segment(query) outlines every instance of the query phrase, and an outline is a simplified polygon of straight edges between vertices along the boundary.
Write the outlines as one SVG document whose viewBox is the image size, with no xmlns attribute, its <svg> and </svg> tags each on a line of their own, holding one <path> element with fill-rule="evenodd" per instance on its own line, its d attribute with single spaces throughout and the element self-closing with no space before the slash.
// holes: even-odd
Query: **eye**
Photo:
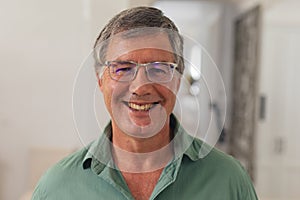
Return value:
<svg viewBox="0 0 300 200">
<path fill-rule="evenodd" d="M 132 70 L 132 68 L 128 67 L 118 67 L 115 69 L 115 73 L 120 73 L 127 72 Z"/>
<path fill-rule="evenodd" d="M 164 63 L 151 63 L 148 68 L 149 73 L 158 74 L 165 74 L 169 73 L 170 69 L 170 66 L 168 64 Z"/>
<path fill-rule="evenodd" d="M 129 73 L 134 71 L 136 65 L 134 63 L 123 61 L 115 61 L 110 63 L 110 67 L 112 68 L 113 73 L 115 73 L 117 75 L 121 75 Z"/>
<path fill-rule="evenodd" d="M 150 68 L 149 71 L 150 73 L 154 73 L 159 74 L 160 73 L 164 74 L 168 72 L 167 71 L 163 69 L 157 68 Z"/>
</svg>

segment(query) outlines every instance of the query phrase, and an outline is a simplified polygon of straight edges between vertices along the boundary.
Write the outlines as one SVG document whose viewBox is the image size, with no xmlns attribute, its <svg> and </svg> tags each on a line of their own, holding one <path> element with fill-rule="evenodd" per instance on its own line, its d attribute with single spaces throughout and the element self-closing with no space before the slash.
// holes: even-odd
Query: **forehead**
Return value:
<svg viewBox="0 0 300 200">
<path fill-rule="evenodd" d="M 110 42 L 107 49 L 106 56 L 106 60 L 130 60 L 143 62 L 143 61 L 169 61 L 174 60 L 174 53 L 168 35 L 165 33 L 158 33 L 156 34 L 148 34 L 144 36 L 128 37 L 130 38 L 120 36 L 114 37 Z"/>
</svg>

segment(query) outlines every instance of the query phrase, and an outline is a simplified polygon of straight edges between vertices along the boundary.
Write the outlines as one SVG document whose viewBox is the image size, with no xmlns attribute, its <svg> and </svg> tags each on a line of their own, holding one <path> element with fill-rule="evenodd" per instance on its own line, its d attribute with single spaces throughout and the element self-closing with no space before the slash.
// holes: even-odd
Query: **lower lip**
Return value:
<svg viewBox="0 0 300 200">
<path fill-rule="evenodd" d="M 151 120 L 152 122 L 150 115 L 150 110 L 145 111 L 141 111 L 135 110 L 129 107 L 128 106 L 129 110 L 129 114 L 128 112 L 130 119 L 131 117 L 131 121 L 138 126 L 149 126 L 147 125 L 151 124 Z"/>
</svg>

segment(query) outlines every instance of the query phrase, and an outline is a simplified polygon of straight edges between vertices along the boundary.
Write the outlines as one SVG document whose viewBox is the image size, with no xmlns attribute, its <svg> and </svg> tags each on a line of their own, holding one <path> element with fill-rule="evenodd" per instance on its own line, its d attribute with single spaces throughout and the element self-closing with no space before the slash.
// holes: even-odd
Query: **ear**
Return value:
<svg viewBox="0 0 300 200">
<path fill-rule="evenodd" d="M 176 94 L 178 92 L 181 84 L 181 79 L 183 75 L 179 74 L 174 78 L 176 78 L 175 82 L 176 80 Z"/>
<path fill-rule="evenodd" d="M 103 80 L 101 75 L 99 75 L 101 74 L 97 72 L 96 74 L 97 76 L 97 80 L 100 91 L 103 92 Z"/>
</svg>

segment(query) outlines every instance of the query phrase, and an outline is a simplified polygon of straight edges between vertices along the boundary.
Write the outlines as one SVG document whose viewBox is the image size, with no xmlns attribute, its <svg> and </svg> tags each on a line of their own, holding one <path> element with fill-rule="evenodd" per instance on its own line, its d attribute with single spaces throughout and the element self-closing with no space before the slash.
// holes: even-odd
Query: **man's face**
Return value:
<svg viewBox="0 0 300 200">
<path fill-rule="evenodd" d="M 121 82 L 111 79 L 109 73 L 109 69 L 106 68 L 102 76 L 99 81 L 100 88 L 103 94 L 106 106 L 111 116 L 113 128 L 117 128 L 125 133 L 135 137 L 144 138 L 150 137 L 155 135 L 165 127 L 169 125 L 169 117 L 174 107 L 176 100 L 176 94 L 178 90 L 180 82 L 180 78 L 176 71 L 171 81 L 166 83 L 155 83 L 148 80 L 145 67 L 140 67 L 134 80 L 127 82 Z M 140 64 L 154 62 L 174 62 L 174 54 L 167 35 L 159 34 L 154 35 L 149 35 L 141 37 L 129 38 L 124 39 L 120 37 L 113 39 L 108 46 L 106 60 L 109 61 L 132 61 Z"/>
</svg>

